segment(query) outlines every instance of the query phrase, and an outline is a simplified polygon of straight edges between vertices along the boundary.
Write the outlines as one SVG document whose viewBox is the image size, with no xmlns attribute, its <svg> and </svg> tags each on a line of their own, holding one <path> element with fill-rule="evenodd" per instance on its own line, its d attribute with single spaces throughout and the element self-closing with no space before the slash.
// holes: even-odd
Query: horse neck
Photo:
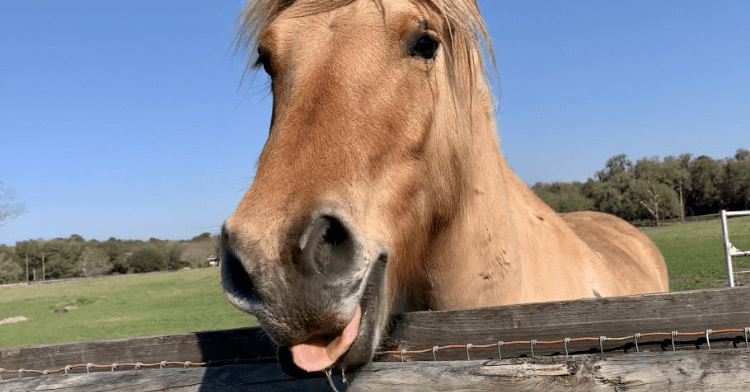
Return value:
<svg viewBox="0 0 750 392">
<path fill-rule="evenodd" d="M 456 308 L 480 305 L 494 305 L 513 302 L 525 289 L 522 284 L 524 274 L 531 273 L 527 264 L 519 262 L 528 258 L 524 254 L 528 239 L 545 233 L 533 232 L 537 229 L 527 221 L 549 219 L 556 224 L 558 220 L 553 211 L 537 197 L 511 170 L 500 150 L 490 94 L 485 82 L 476 87 L 471 114 L 471 143 L 464 163 L 467 176 L 461 199 L 462 205 L 450 226 L 445 232 L 431 257 L 437 276 L 454 276 L 452 288 L 439 287 L 443 282 L 433 285 L 434 291 L 442 293 L 433 297 L 438 299 L 435 308 Z M 492 290 L 477 289 L 488 285 L 494 286 Z M 467 293 L 476 288 L 476 293 Z"/>
</svg>

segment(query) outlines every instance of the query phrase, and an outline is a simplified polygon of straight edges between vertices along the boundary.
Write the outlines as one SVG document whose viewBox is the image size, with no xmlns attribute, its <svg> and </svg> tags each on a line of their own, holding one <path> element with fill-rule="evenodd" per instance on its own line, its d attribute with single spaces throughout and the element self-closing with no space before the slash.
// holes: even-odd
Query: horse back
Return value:
<svg viewBox="0 0 750 392">
<path fill-rule="evenodd" d="M 563 220 L 583 242 L 587 244 L 602 260 L 604 268 L 617 278 L 619 291 L 613 295 L 626 295 L 646 293 L 664 292 L 668 291 L 668 278 L 666 266 L 663 257 L 658 249 L 648 237 L 629 223 L 613 215 L 590 211 L 580 211 L 560 214 Z"/>
</svg>

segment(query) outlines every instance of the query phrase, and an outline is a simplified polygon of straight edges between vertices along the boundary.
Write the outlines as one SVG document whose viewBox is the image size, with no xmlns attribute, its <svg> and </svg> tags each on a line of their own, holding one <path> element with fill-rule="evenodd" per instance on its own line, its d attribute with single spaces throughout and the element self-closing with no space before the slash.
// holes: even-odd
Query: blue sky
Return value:
<svg viewBox="0 0 750 392">
<path fill-rule="evenodd" d="M 232 52 L 233 23 L 242 5 L 241 1 L 91 0 L 5 0 L 0 18 L 0 182 L 16 191 L 17 201 L 25 203 L 28 211 L 0 228 L 0 245 L 28 239 L 66 237 L 76 233 L 87 239 L 188 239 L 205 231 L 216 233 L 252 181 L 256 160 L 267 133 L 271 101 L 261 76 L 253 83 L 240 84 L 245 60 Z M 632 158 L 686 154 L 731 157 L 738 148 L 750 148 L 750 3 L 746 1 L 569 1 L 484 1 L 481 5 L 496 52 L 502 92 L 497 115 L 501 146 L 510 164 L 525 183 L 586 180 L 612 156 L 623 152 Z"/>
</svg>

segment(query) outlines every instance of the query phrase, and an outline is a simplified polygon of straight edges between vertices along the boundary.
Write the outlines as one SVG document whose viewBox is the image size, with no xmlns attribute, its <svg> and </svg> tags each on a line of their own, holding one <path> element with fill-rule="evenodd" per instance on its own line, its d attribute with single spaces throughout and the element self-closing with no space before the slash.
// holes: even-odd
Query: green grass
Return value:
<svg viewBox="0 0 750 392">
<path fill-rule="evenodd" d="M 22 346 L 73 341 L 190 332 L 205 330 L 234 328 L 256 325 L 256 320 L 233 307 L 225 298 L 220 286 L 218 267 L 166 273 L 127 275 L 63 283 L 25 287 L 0 287 L 0 319 L 18 316 L 25 316 L 29 321 L 0 325 L 0 347 Z M 665 257 L 670 278 L 670 291 L 718 287 L 726 287 L 726 274 L 723 245 L 719 219 L 695 222 L 663 227 L 642 229 L 654 242 Z M 731 242 L 740 249 L 750 250 L 750 217 L 729 219 Z M 736 269 L 750 269 L 750 257 L 736 259 Z M 68 306 L 78 307 L 65 313 L 57 314 L 53 311 Z M 738 282 L 750 285 L 750 275 L 743 275 Z"/>
<path fill-rule="evenodd" d="M 219 279 L 219 268 L 207 268 L 173 272 L 115 276 L 81 281 L 24 287 L 6 287 L 0 289 L 0 319 L 24 315 L 29 321 L 0 325 L 0 347 L 22 346 L 73 341 L 187 332 L 252 326 L 257 324 L 255 319 L 232 306 L 225 297 L 221 289 Z M 68 306 L 78 307 L 65 313 L 54 313 L 54 310 Z"/>
<path fill-rule="evenodd" d="M 649 236 L 663 254 L 666 262 L 670 279 L 670 290 L 675 291 L 706 288 L 723 287 L 727 286 L 726 266 L 720 221 L 718 218 L 706 221 L 692 222 L 657 228 L 641 228 L 642 232 Z M 740 249 L 750 250 L 750 217 L 729 218 L 728 223 L 731 242 Z M 734 259 L 735 270 L 750 270 L 750 257 Z M 740 276 L 738 281 L 742 284 L 750 284 L 750 275 L 745 274 Z"/>
</svg>

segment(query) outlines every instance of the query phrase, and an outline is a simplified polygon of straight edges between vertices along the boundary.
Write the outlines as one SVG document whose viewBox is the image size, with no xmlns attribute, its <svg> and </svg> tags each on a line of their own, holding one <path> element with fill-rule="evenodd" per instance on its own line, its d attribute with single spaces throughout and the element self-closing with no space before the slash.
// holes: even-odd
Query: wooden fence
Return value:
<svg viewBox="0 0 750 392">
<path fill-rule="evenodd" d="M 728 217 L 746 216 L 750 216 L 750 210 L 744 211 L 731 211 L 721 210 L 719 215 L 720 217 L 725 254 L 725 257 L 729 287 L 735 287 L 735 274 L 743 274 L 750 273 L 750 270 L 740 271 L 734 271 L 733 261 L 733 257 L 745 257 L 750 256 L 750 251 L 737 249 L 732 243 L 731 245 L 727 221 Z"/>
<path fill-rule="evenodd" d="M 409 313 L 399 320 L 392 335 L 386 340 L 375 362 L 348 376 L 349 384 L 343 384 L 340 374 L 333 379 L 337 390 L 383 390 L 396 391 L 507 390 L 516 391 L 573 389 L 601 391 L 662 390 L 750 390 L 750 351 L 747 340 L 750 329 L 750 287 L 533 304 L 463 310 Z M 260 329 L 244 329 L 0 349 L 0 391 L 281 391 L 331 391 L 327 378 L 293 379 L 283 374 L 274 361 L 275 348 Z"/>
<path fill-rule="evenodd" d="M 646 227 L 669 226 L 689 222 L 693 222 L 709 220 L 717 219 L 719 216 L 718 212 L 715 214 L 711 214 L 695 216 L 688 216 L 677 218 L 662 219 L 657 222 L 656 220 L 648 220 L 630 222 L 636 227 Z"/>
</svg>

